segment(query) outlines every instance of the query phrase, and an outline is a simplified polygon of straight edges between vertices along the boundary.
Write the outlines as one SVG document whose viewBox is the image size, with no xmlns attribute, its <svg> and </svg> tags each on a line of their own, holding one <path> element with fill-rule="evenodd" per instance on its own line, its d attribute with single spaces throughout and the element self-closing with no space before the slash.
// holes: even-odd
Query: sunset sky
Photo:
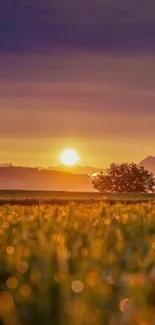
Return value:
<svg viewBox="0 0 155 325">
<path fill-rule="evenodd" d="M 81 156 L 80 164 L 101 167 L 107 167 L 112 161 L 119 162 L 130 161 L 138 162 L 149 155 L 155 155 L 155 9 L 154 0 L 137 1 L 133 0 L 77 0 L 55 0 L 6 0 L 1 4 L 0 17 L 0 163 L 11 162 L 16 165 L 37 166 L 49 166 L 59 164 L 58 157 L 61 150 L 67 147 L 75 148 Z"/>
</svg>

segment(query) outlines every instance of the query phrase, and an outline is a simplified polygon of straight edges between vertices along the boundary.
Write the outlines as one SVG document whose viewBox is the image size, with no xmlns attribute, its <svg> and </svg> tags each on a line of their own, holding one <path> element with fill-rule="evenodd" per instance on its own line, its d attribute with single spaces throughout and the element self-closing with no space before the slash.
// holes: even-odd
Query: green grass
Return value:
<svg viewBox="0 0 155 325">
<path fill-rule="evenodd" d="M 35 206 L 5 205 L 0 207 L 0 320 L 2 324 L 13 325 L 91 325 L 147 324 L 152 325 L 155 317 L 155 285 L 155 203 L 131 204 L 120 204 L 110 205 L 102 202 L 92 204 L 86 203 L 82 204 L 72 203 L 63 206 L 39 205 Z M 122 322 L 122 317 L 128 317 L 132 321 L 127 323 Z"/>
</svg>

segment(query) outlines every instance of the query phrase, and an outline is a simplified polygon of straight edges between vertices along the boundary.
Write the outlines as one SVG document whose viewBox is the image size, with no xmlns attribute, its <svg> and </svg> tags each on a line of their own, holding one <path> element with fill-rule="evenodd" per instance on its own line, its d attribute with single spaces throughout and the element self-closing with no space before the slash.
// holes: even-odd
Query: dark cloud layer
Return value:
<svg viewBox="0 0 155 325">
<path fill-rule="evenodd" d="M 0 17 L 0 51 L 7 51 L 12 50 L 19 51 L 42 50 L 48 48 L 52 49 L 56 47 L 92 49 L 95 50 L 133 50 L 148 50 L 155 49 L 155 4 L 153 0 L 146 0 L 140 1 L 130 0 L 126 1 L 118 0 L 80 0 L 76 1 L 66 0 L 68 1 L 60 0 L 55 1 L 43 0 L 38 1 L 18 0 L 6 0 L 1 4 Z"/>
</svg>

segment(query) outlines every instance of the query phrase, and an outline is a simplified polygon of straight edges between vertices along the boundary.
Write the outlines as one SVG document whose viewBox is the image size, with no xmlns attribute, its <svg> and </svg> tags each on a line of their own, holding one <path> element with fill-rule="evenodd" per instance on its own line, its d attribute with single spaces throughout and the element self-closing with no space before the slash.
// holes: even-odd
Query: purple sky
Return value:
<svg viewBox="0 0 155 325">
<path fill-rule="evenodd" d="M 1 163 L 10 161 L 15 164 L 46 166 L 59 163 L 57 159 L 60 149 L 67 147 L 73 147 L 78 150 L 81 156 L 81 164 L 88 164 L 96 166 L 107 167 L 111 161 L 133 161 L 138 162 L 147 155 L 155 155 L 154 142 L 155 132 L 155 5 L 153 0 L 137 1 L 88 0 L 70 1 L 58 0 L 55 5 L 51 0 L 32 1 L 6 0 L 2 5 L 0 13 L 0 128 L 0 147 Z"/>
</svg>

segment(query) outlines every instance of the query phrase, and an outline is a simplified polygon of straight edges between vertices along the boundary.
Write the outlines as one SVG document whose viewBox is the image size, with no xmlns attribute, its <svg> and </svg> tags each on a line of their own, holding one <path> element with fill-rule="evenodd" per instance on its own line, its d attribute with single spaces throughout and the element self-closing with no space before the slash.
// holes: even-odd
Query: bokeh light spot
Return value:
<svg viewBox="0 0 155 325">
<path fill-rule="evenodd" d="M 84 286 L 83 282 L 79 280 L 74 280 L 76 281 L 73 281 L 71 286 L 73 291 L 76 293 L 79 293 L 83 291 L 84 287 Z"/>
</svg>

